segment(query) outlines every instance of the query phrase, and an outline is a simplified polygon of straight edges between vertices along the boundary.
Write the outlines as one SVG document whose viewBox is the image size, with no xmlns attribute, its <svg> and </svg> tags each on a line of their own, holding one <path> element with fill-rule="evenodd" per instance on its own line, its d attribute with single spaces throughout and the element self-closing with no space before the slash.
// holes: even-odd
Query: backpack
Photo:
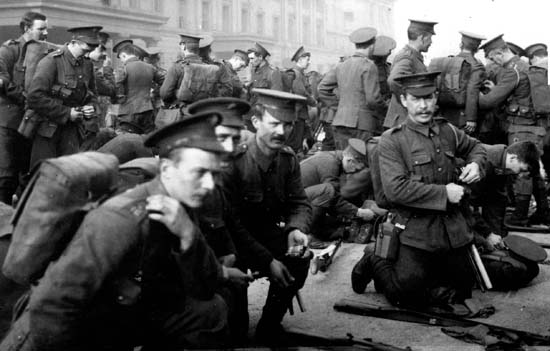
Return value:
<svg viewBox="0 0 550 351">
<path fill-rule="evenodd" d="M 548 71 L 539 67 L 530 66 L 527 72 L 527 76 L 529 81 L 531 94 L 531 98 L 533 105 L 534 112 L 537 114 L 550 114 L 550 87 L 548 84 Z"/>
<path fill-rule="evenodd" d="M 73 237 L 87 213 L 96 208 L 111 196 L 135 184 L 149 180 L 155 176 L 144 172 L 140 174 L 135 169 L 136 165 L 127 167 L 135 172 L 135 176 L 123 177 L 124 171 L 119 172 L 118 160 L 114 155 L 97 152 L 85 152 L 43 161 L 33 172 L 32 178 L 22 195 L 11 221 L 14 226 L 11 243 L 3 267 L 4 275 L 20 284 L 29 284 L 42 277 L 50 262 L 55 261 L 62 253 Z"/>
<path fill-rule="evenodd" d="M 471 74 L 471 67 L 464 57 L 454 56 L 447 57 L 441 57 L 432 59 L 427 70 L 431 72 L 438 71 L 442 72 L 437 79 L 437 85 L 439 93 L 438 99 L 438 103 L 443 106 L 458 107 L 464 107 L 466 102 L 466 87 Z"/>
<path fill-rule="evenodd" d="M 194 63 L 184 61 L 182 64 L 184 73 L 183 74 L 183 78 L 176 96 L 178 100 L 189 104 L 199 100 L 216 96 L 217 85 L 216 84 L 219 80 L 220 76 L 222 72 L 219 66 L 214 64 Z"/>
</svg>

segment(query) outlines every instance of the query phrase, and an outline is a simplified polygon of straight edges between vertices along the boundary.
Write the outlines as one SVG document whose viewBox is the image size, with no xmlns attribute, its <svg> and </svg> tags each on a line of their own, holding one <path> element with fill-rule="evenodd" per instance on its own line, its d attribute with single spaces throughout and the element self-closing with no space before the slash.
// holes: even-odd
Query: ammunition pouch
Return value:
<svg viewBox="0 0 550 351">
<path fill-rule="evenodd" d="M 33 110 L 27 109 L 25 112 L 17 131 L 23 136 L 28 139 L 34 138 L 38 129 L 40 122 L 44 119 L 40 115 Z"/>
<path fill-rule="evenodd" d="M 52 86 L 51 92 L 53 96 L 62 100 L 66 100 L 67 99 L 73 94 L 73 90 L 62 85 L 56 84 Z"/>
<path fill-rule="evenodd" d="M 532 125 L 520 125 L 522 124 L 511 123 L 508 128 L 508 145 L 520 141 L 531 141 L 535 143 L 539 149 L 539 150 L 543 150 L 543 145 L 544 137 L 546 134 L 546 128 L 542 126 Z"/>
</svg>

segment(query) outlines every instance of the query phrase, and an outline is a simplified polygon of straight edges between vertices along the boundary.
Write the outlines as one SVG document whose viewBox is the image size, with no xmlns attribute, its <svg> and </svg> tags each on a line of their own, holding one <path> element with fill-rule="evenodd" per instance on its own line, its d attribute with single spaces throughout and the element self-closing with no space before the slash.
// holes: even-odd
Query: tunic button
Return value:
<svg viewBox="0 0 550 351">
<path fill-rule="evenodd" d="M 22 338 L 22 335 L 18 335 L 17 338 L 19 340 L 23 339 Z"/>
<path fill-rule="evenodd" d="M 212 228 L 214 228 L 214 224 L 211 223 L 210 226 Z"/>
<path fill-rule="evenodd" d="M 123 296 L 119 295 L 117 298 L 118 301 L 121 301 L 125 298 Z"/>
<path fill-rule="evenodd" d="M 440 153 L 440 149 L 439 148 L 435 150 L 437 151 L 435 152 Z"/>
<path fill-rule="evenodd" d="M 430 137 L 433 137 L 435 135 L 432 133 L 430 133 Z"/>
<path fill-rule="evenodd" d="M 442 170 L 442 168 L 438 168 L 438 171 L 441 172 Z"/>
<path fill-rule="evenodd" d="M 78 78 L 82 78 L 82 75 L 79 75 Z"/>
</svg>

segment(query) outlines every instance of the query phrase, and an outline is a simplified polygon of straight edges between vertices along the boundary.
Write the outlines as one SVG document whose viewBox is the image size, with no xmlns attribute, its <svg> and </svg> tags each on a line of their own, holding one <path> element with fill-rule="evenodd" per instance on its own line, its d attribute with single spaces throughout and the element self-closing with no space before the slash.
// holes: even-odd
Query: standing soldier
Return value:
<svg viewBox="0 0 550 351">
<path fill-rule="evenodd" d="M 151 92 L 154 83 L 158 84 L 162 84 L 164 77 L 151 65 L 138 59 L 139 51 L 135 45 L 129 44 L 119 49 L 117 55 L 123 64 L 117 71 L 116 80 L 117 98 L 120 105 L 115 128 L 123 130 L 126 126 L 130 126 L 141 134 L 146 134 L 150 132 L 154 129 L 154 118 Z"/>
<path fill-rule="evenodd" d="M 148 55 L 144 61 L 152 65 L 155 69 L 156 73 L 162 77 L 162 82 L 166 78 L 167 70 L 160 66 L 160 50 L 157 48 L 148 48 Z M 151 93 L 154 111 L 154 116 L 156 116 L 162 104 L 162 101 L 160 97 L 160 88 L 163 83 L 159 84 L 153 81 L 153 87 Z"/>
<path fill-rule="evenodd" d="M 438 22 L 431 22 L 415 20 L 411 20 L 407 31 L 408 43 L 394 58 L 388 82 L 390 88 L 393 93 L 384 123 L 384 128 L 390 128 L 401 123 L 406 119 L 407 115 L 406 109 L 401 105 L 399 96 L 402 94 L 401 88 L 394 78 L 404 75 L 426 72 L 427 69 L 423 61 L 422 52 L 427 52 L 432 43 L 432 36 L 435 35 L 434 26 Z"/>
<path fill-rule="evenodd" d="M 110 59 L 106 54 L 106 46 L 109 38 L 109 34 L 105 32 L 100 32 L 99 35 L 100 45 L 93 51 L 89 55 L 90 58 L 94 66 L 94 74 L 96 82 L 98 106 L 99 127 L 104 127 L 106 123 L 105 119 L 107 114 L 108 107 L 116 96 L 116 92 L 114 71 Z"/>
<path fill-rule="evenodd" d="M 270 65 L 266 58 L 271 54 L 262 45 L 256 42 L 253 48 L 247 49 L 251 70 L 251 80 L 247 87 L 248 101 L 253 107 L 257 100 L 257 96 L 252 93 L 252 89 L 257 88 L 279 90 L 283 90 L 283 86 L 282 77 L 279 70 Z M 246 125 L 249 130 L 254 130 L 250 120 L 251 115 L 247 115 L 245 121 Z"/>
<path fill-rule="evenodd" d="M 479 106 L 486 109 L 504 106 L 508 125 L 507 129 L 508 145 L 520 141 L 533 141 L 542 152 L 542 145 L 548 123 L 547 119 L 550 108 L 550 100 L 546 98 L 539 99 L 540 94 L 547 94 L 547 85 L 537 85 L 529 71 L 529 65 L 512 52 L 502 37 L 504 35 L 499 35 L 481 46 L 485 52 L 486 56 L 501 67 L 497 83 L 488 83 L 486 86 L 490 91 L 486 94 L 479 97 Z M 516 208 L 508 224 L 516 226 L 522 226 L 535 224 L 548 223 L 549 207 L 543 180 L 539 173 L 532 176 L 528 174 L 521 174 L 514 185 Z M 531 195 L 535 197 L 537 208 L 535 213 L 529 218 L 528 217 Z"/>
<path fill-rule="evenodd" d="M 385 103 L 376 111 L 376 116 L 382 126 L 387 112 L 389 103 L 391 99 L 392 94 L 387 81 L 391 68 L 391 64 L 386 60 L 396 46 L 395 40 L 386 36 L 377 36 L 371 56 L 371 58 L 377 67 L 378 73 L 378 78 L 380 89 L 380 93 Z"/>
<path fill-rule="evenodd" d="M 181 34 L 180 48 L 182 51 L 183 56 L 174 63 L 170 68 L 162 85 L 160 91 L 160 95 L 166 107 L 167 106 L 176 105 L 181 107 L 202 99 L 219 96 L 229 96 L 231 93 L 231 83 L 228 76 L 224 75 L 219 66 L 212 64 L 206 64 L 199 55 L 199 42 L 201 37 L 184 34 Z"/>
<path fill-rule="evenodd" d="M 97 129 L 97 118 L 92 104 L 96 102 L 95 89 L 95 82 L 92 62 L 84 56 L 93 51 L 99 44 L 98 33 L 102 27 L 97 26 L 72 28 L 67 31 L 72 33 L 72 40 L 60 49 L 49 54 L 39 62 L 33 80 L 30 85 L 28 95 L 28 107 L 37 112 L 43 119 L 40 123 L 33 144 L 31 154 L 31 167 L 43 159 L 71 154 L 78 152 L 81 142 L 89 130 Z"/>
<path fill-rule="evenodd" d="M 319 95 L 321 100 L 325 100 L 329 106 L 330 101 L 335 95 L 334 91 L 337 87 L 340 97 L 337 110 L 333 121 L 335 145 L 338 150 L 342 150 L 347 147 L 349 138 L 356 138 L 365 141 L 371 137 L 377 135 L 382 131 L 374 112 L 383 104 L 378 81 L 378 72 L 373 62 L 368 58 L 372 52 L 373 46 L 377 32 L 375 28 L 365 27 L 354 31 L 350 36 L 351 42 L 355 43 L 356 53 L 336 66 L 335 70 L 331 71 L 324 77 L 319 86 Z"/>
<path fill-rule="evenodd" d="M 478 102 L 482 83 L 485 77 L 485 70 L 483 64 L 473 56 L 478 50 L 482 40 L 487 39 L 477 34 L 461 31 L 459 32 L 462 36 L 460 46 L 461 51 L 458 55 L 454 56 L 435 58 L 431 60 L 428 70 L 441 72 L 439 83 L 439 90 L 438 103 L 440 114 L 449 120 L 449 122 L 459 128 L 464 129 L 466 133 L 473 135 L 477 130 L 478 120 Z"/>
<path fill-rule="evenodd" d="M 293 67 L 286 72 L 292 82 L 291 93 L 306 97 L 306 103 L 296 103 L 296 111 L 297 119 L 295 123 L 286 145 L 290 146 L 297 155 L 302 158 L 308 149 L 307 141 L 312 139 L 311 121 L 309 119 L 308 106 L 315 106 L 316 102 L 307 77 L 304 71 L 309 67 L 310 63 L 311 54 L 305 51 L 302 45 L 295 53 L 291 59 L 294 63 Z"/>
<path fill-rule="evenodd" d="M 261 318 L 256 329 L 256 338 L 269 344 L 280 342 L 284 332 L 281 323 L 284 316 L 293 297 L 305 282 L 309 265 L 308 257 L 304 257 L 305 252 L 299 248 L 307 248 L 311 211 L 301 180 L 300 167 L 293 151 L 284 144 L 289 135 L 295 119 L 295 102 L 306 102 L 304 97 L 284 92 L 265 89 L 254 89 L 257 99 L 252 119 L 256 132 L 235 157 L 233 166 L 226 175 L 225 184 L 236 212 L 236 217 L 243 227 L 235 236 L 253 238 L 246 245 L 236 247 L 246 261 L 246 266 L 270 277 L 270 287 Z M 297 249 L 294 255 L 288 255 L 293 249 Z"/>
<path fill-rule="evenodd" d="M 237 98 L 242 98 L 245 96 L 244 85 L 237 73 L 247 67 L 249 63 L 249 59 L 247 54 L 244 50 L 235 49 L 234 53 L 230 59 L 222 61 L 225 67 L 231 78 L 232 90 L 231 96 Z"/>
<path fill-rule="evenodd" d="M 29 42 L 46 40 L 47 28 L 46 16 L 36 12 L 27 12 L 23 16 L 19 25 L 22 34 L 18 39 L 5 41 L 0 48 L 0 173 L 0 201 L 11 205 L 13 195 L 18 187 L 19 177 L 28 172 L 31 143 L 17 132 L 23 118 L 25 103 L 24 93 L 25 89 L 24 54 Z"/>
</svg>

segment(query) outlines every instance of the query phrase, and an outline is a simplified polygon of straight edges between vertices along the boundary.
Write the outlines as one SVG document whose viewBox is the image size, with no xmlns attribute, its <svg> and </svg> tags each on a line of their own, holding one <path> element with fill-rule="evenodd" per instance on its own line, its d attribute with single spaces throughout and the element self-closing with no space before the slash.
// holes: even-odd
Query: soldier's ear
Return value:
<svg viewBox="0 0 550 351">
<path fill-rule="evenodd" d="M 261 120 L 255 115 L 253 115 L 252 114 L 251 119 L 252 124 L 257 131 L 258 128 L 258 124 L 259 124 Z"/>
<path fill-rule="evenodd" d="M 402 94 L 400 94 L 400 102 L 405 108 L 406 106 L 406 96 Z"/>
</svg>

